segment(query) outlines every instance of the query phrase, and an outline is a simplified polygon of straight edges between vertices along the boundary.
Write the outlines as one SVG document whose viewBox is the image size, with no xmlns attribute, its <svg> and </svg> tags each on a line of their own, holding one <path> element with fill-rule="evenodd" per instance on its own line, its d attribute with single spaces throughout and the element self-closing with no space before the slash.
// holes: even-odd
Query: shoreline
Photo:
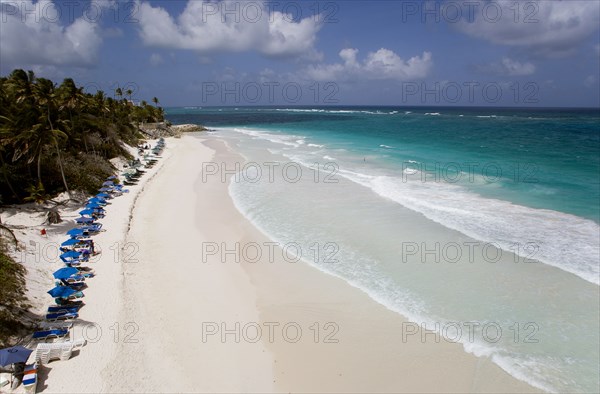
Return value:
<svg viewBox="0 0 600 394">
<path fill-rule="evenodd" d="M 72 337 L 85 337 L 89 344 L 69 361 L 49 363 L 50 374 L 40 387 L 45 392 L 362 392 L 540 392 L 534 388 L 514 378 L 488 359 L 468 354 L 459 343 L 421 341 L 421 329 L 405 341 L 401 335 L 406 319 L 372 299 L 360 289 L 304 263 L 290 264 L 282 259 L 282 249 L 276 246 L 275 260 L 270 263 L 264 255 L 255 263 L 223 261 L 222 256 L 198 253 L 203 246 L 223 243 L 227 246 L 272 242 L 236 209 L 226 185 L 214 178 L 203 182 L 200 163 L 211 161 L 232 163 L 245 160 L 221 139 L 205 135 L 185 135 L 178 140 L 169 139 L 163 159 L 127 198 L 114 204 L 105 221 L 108 236 L 98 240 L 104 251 L 95 268 L 98 275 L 87 291 L 81 319 L 90 323 Z M 303 335 L 296 341 L 293 332 L 299 327 Z M 115 242 L 118 246 L 119 259 L 115 259 Z M 285 338 L 283 327 L 290 327 Z"/>
<path fill-rule="evenodd" d="M 422 342 L 417 339 L 403 344 L 400 334 L 404 319 L 345 282 L 301 263 L 292 265 L 277 257 L 272 264 L 263 259 L 253 264 L 223 262 L 218 255 L 199 256 L 199 245 L 225 242 L 231 250 L 233 244 L 263 243 L 271 241 L 236 210 L 227 191 L 227 183 L 202 181 L 199 166 L 203 161 L 230 162 L 244 160 L 217 138 L 184 136 L 185 152 L 178 148 L 176 162 L 169 162 L 137 203 L 129 237 L 139 245 L 141 263 L 124 267 L 124 306 L 119 321 L 137 323 L 143 347 L 133 343 L 121 343 L 116 357 L 103 372 L 107 391 L 283 392 L 358 391 L 410 392 L 419 391 L 536 392 L 537 390 L 509 375 L 489 360 L 466 353 L 460 344 Z M 284 337 L 280 328 L 286 327 L 299 328 L 304 336 L 296 342 Z M 338 331 L 332 336 L 339 342 L 325 343 L 325 338 L 337 328 L 326 323 L 336 323 Z M 174 283 L 178 287 L 155 291 L 163 283 Z M 197 172 L 189 175 L 185 170 L 195 165 Z M 257 326 L 262 330 L 256 342 Z M 144 376 L 144 381 L 136 380 L 133 376 Z M 313 340 L 318 329 L 320 340 Z M 276 256 L 281 256 L 281 250 L 277 248 Z"/>
<path fill-rule="evenodd" d="M 408 319 L 374 300 L 365 292 L 342 279 L 302 262 L 292 264 L 278 256 L 283 256 L 283 251 L 277 245 L 273 264 L 263 259 L 255 263 L 240 263 L 253 282 L 258 295 L 258 306 L 263 326 L 270 322 L 277 322 L 281 324 L 298 323 L 304 337 L 297 343 L 276 338 L 269 346 L 276 360 L 275 373 L 277 391 L 316 392 L 365 392 L 369 391 L 384 392 L 541 392 L 528 384 L 518 380 L 487 359 L 477 357 L 465 351 L 462 344 L 431 340 L 433 332 L 424 333 L 419 327 L 416 333 L 405 341 L 401 334 Z M 242 245 L 254 242 L 263 244 L 273 241 L 240 213 L 229 195 L 227 201 L 228 209 L 234 209 L 239 219 L 251 227 L 240 241 Z M 231 164 L 233 155 L 239 161 L 245 161 L 229 145 L 215 138 L 205 142 L 218 152 L 215 161 Z M 442 381 L 431 380 L 431 376 L 443 376 Z M 329 366 L 335 366 L 337 373 L 331 370 Z M 385 357 L 386 363 L 381 362 L 380 357 Z M 348 359 L 349 354 L 358 359 Z M 311 339 L 305 340 L 304 335 Z"/>
</svg>

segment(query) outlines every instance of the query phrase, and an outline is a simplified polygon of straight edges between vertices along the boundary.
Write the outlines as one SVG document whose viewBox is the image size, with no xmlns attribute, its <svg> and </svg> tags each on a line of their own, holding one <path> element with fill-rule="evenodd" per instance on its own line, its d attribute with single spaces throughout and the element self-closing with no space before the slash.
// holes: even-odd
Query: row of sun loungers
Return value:
<svg viewBox="0 0 600 394">
<path fill-rule="evenodd" d="M 80 340 L 52 343 L 42 343 L 38 344 L 34 352 L 34 357 L 36 363 L 47 364 L 52 360 L 59 359 L 66 362 L 71 356 L 73 351 L 80 349 L 87 344 L 85 339 L 78 339 Z"/>
<path fill-rule="evenodd" d="M 150 153 L 146 153 L 147 149 L 143 148 L 139 150 L 142 159 L 135 159 L 128 163 L 127 167 L 123 173 L 124 181 L 125 185 L 136 185 L 138 181 L 146 172 L 140 168 L 151 168 L 156 164 L 165 146 L 164 138 L 160 138 L 155 147 L 150 150 Z"/>
<path fill-rule="evenodd" d="M 102 185 L 98 194 L 88 200 L 84 209 L 78 213 L 82 216 L 74 220 L 77 226 L 67 232 L 69 238 L 59 246 L 62 253 L 59 257 L 66 266 L 54 272 L 55 287 L 47 292 L 54 298 L 55 305 L 48 306 L 44 320 L 39 325 L 39 330 L 32 333 L 31 338 L 35 344 L 34 351 L 22 347 L 22 350 L 31 352 L 28 359 L 34 363 L 19 367 L 21 372 L 14 372 L 20 377 L 27 393 L 35 393 L 37 384 L 37 369 L 40 364 L 46 364 L 53 360 L 68 360 L 74 352 L 87 344 L 84 339 L 72 340 L 70 333 L 79 316 L 80 309 L 86 304 L 80 299 L 84 297 L 83 291 L 87 286 L 86 280 L 95 277 L 94 269 L 82 265 L 89 262 L 90 256 L 97 254 L 92 237 L 105 230 L 98 221 L 106 216 L 105 208 L 111 199 L 128 192 L 124 185 L 135 184 L 145 172 L 139 168 L 150 168 L 155 164 L 165 145 L 162 137 L 152 150 L 152 155 L 144 154 L 143 160 L 134 160 L 122 175 L 124 179 L 123 184 L 119 184 L 116 176 L 109 177 Z"/>
</svg>

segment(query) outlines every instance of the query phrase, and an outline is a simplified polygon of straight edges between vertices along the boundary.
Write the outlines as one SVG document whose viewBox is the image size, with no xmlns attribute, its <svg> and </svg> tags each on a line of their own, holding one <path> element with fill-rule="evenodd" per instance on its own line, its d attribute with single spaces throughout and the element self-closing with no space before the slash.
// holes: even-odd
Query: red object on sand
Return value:
<svg viewBox="0 0 600 394">
<path fill-rule="evenodd" d="M 46 230 L 45 229 L 41 229 L 41 235 L 45 236 L 46 234 Z"/>
</svg>

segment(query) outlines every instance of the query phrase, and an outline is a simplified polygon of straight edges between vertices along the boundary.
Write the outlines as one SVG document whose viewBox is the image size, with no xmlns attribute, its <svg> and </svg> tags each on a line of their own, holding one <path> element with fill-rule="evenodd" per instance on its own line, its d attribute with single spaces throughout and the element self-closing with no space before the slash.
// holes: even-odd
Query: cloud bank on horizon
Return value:
<svg viewBox="0 0 600 394">
<path fill-rule="evenodd" d="M 541 100 L 541 104 L 599 106 L 598 92 L 600 45 L 600 2 L 588 1 L 485 0 L 468 2 L 450 0 L 381 2 L 365 1 L 287 2 L 190 0 L 177 2 L 145 0 L 95 0 L 79 2 L 59 2 L 55 0 L 0 0 L 0 70 L 4 76 L 14 68 L 26 68 L 54 78 L 74 75 L 80 81 L 96 81 L 97 85 L 109 89 L 122 78 L 157 89 L 164 102 L 180 105 L 195 100 L 204 81 L 265 81 L 265 75 L 277 82 L 336 83 L 344 94 L 340 103 L 358 103 L 364 99 L 397 102 L 400 86 L 407 83 L 426 85 L 438 81 L 478 81 L 506 86 L 516 83 L 534 82 L 538 87 L 562 96 L 565 101 Z M 582 88 L 590 90 L 582 96 Z"/>
</svg>

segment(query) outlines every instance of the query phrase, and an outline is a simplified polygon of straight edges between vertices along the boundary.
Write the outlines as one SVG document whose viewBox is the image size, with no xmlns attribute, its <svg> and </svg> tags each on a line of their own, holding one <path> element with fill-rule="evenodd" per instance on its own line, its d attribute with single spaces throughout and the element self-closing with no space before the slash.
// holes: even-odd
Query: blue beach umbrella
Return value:
<svg viewBox="0 0 600 394">
<path fill-rule="evenodd" d="M 104 186 L 113 186 L 114 183 L 111 181 L 106 181 L 101 185 Z"/>
<path fill-rule="evenodd" d="M 69 251 L 64 253 L 59 256 L 62 261 L 66 263 L 67 259 L 79 259 L 77 258 L 81 257 L 81 253 L 74 251 Z"/>
<path fill-rule="evenodd" d="M 103 187 L 97 190 L 100 192 L 106 192 L 111 191 L 114 189 L 110 187 Z"/>
<path fill-rule="evenodd" d="M 90 215 L 94 213 L 93 209 L 89 208 L 87 208 L 81 211 L 79 211 L 79 214 L 82 215 Z"/>
<path fill-rule="evenodd" d="M 5 366 L 11 364 L 26 362 L 33 350 L 28 349 L 22 346 L 15 346 L 7 348 L 0 349 L 0 366 L 4 367 Z"/>
<path fill-rule="evenodd" d="M 91 202 L 86 205 L 86 208 L 91 209 L 102 209 L 102 207 L 99 203 L 95 202 Z"/>
<path fill-rule="evenodd" d="M 72 236 L 70 237 L 75 237 L 80 236 L 84 234 L 84 232 L 82 229 L 78 228 L 74 228 L 70 230 L 65 234 Z"/>
<path fill-rule="evenodd" d="M 66 279 L 80 272 L 76 268 L 70 267 L 63 267 L 53 273 L 54 278 L 59 279 Z"/>
<path fill-rule="evenodd" d="M 93 223 L 95 219 L 94 219 L 90 217 L 82 217 L 84 216 L 77 218 L 75 221 L 80 224 L 86 224 Z"/>
<path fill-rule="evenodd" d="M 61 244 L 61 246 L 71 246 L 76 244 L 80 242 L 78 240 L 74 238 L 71 238 Z"/>
<path fill-rule="evenodd" d="M 88 200 L 88 204 L 91 203 L 97 204 L 100 205 L 106 205 L 106 200 L 102 198 L 98 197 L 95 197 Z"/>
<path fill-rule="evenodd" d="M 112 175 L 108 177 L 107 180 L 110 180 L 118 178 L 114 175 Z"/>
<path fill-rule="evenodd" d="M 100 193 L 95 196 L 97 197 L 102 198 L 106 199 L 104 198 L 110 197 L 110 195 L 106 193 Z"/>
<path fill-rule="evenodd" d="M 57 286 L 47 292 L 49 294 L 54 298 L 64 298 L 68 297 L 72 295 L 77 292 L 75 290 L 68 286 Z"/>
</svg>

